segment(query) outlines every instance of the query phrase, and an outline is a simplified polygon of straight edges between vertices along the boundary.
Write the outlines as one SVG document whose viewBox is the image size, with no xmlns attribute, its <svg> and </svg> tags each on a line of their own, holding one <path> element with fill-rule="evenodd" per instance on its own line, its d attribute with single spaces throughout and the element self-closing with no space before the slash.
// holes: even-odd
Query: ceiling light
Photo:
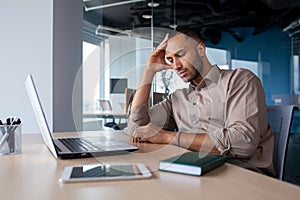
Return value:
<svg viewBox="0 0 300 200">
<path fill-rule="evenodd" d="M 147 1 L 145 0 L 126 0 L 128 1 L 124 1 L 112 3 L 95 6 L 89 7 L 84 6 L 85 10 L 85 11 L 89 11 L 93 10 L 106 8 L 116 6 L 122 5 L 126 4 L 139 2 L 143 1 Z"/>
<path fill-rule="evenodd" d="M 147 5 L 150 7 L 158 7 L 160 4 L 156 2 L 149 2 Z"/>
<path fill-rule="evenodd" d="M 169 27 L 173 29 L 176 29 L 178 25 L 176 24 L 170 24 Z"/>
<path fill-rule="evenodd" d="M 141 16 L 145 19 L 151 19 L 152 17 L 153 16 L 148 14 L 144 14 Z"/>
<path fill-rule="evenodd" d="M 127 35 L 129 37 L 143 38 L 149 40 L 151 39 L 148 35 L 140 33 L 137 33 L 132 30 L 124 30 L 117 28 L 102 25 L 98 25 L 95 31 L 96 36 L 97 35 L 108 36 L 106 37 L 116 36 Z M 110 34 L 107 33 L 103 33 L 102 30 L 106 31 L 115 32 Z M 157 42 L 159 42 L 158 40 Z"/>
</svg>

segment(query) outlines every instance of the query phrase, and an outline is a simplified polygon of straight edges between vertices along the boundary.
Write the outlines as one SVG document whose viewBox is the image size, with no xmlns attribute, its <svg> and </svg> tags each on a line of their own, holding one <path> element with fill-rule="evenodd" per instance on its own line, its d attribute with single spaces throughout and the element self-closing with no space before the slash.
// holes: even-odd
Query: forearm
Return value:
<svg viewBox="0 0 300 200">
<path fill-rule="evenodd" d="M 158 46 L 151 54 L 148 58 L 146 64 L 140 83 L 139 87 L 136 92 L 135 96 L 132 102 L 131 108 L 134 109 L 148 102 L 152 82 L 154 75 L 158 72 L 166 69 L 170 69 L 171 67 L 166 64 L 165 59 L 165 51 L 167 44 L 168 39 L 168 34 L 167 34 L 164 39 Z"/>
<path fill-rule="evenodd" d="M 196 134 L 181 132 L 174 132 L 164 131 L 166 135 L 162 138 L 166 141 L 163 143 L 167 143 L 171 144 L 187 149 L 194 151 L 204 152 L 215 153 L 219 154 L 220 152 L 214 145 L 210 139 L 207 134 Z"/>
<path fill-rule="evenodd" d="M 147 68 L 149 68 L 150 67 L 146 67 L 144 71 L 140 82 L 139 87 L 138 87 L 132 102 L 131 107 L 132 110 L 148 102 L 149 97 L 150 95 L 151 87 L 154 75 L 156 74 Z"/>
<path fill-rule="evenodd" d="M 143 126 L 149 123 L 150 122 L 149 109 L 147 105 L 145 104 L 133 110 L 130 109 L 128 117 L 128 126 L 127 131 L 129 135 L 133 135 L 136 128 L 142 126 Z"/>
<path fill-rule="evenodd" d="M 218 154 L 220 153 L 216 147 L 214 145 L 210 139 L 207 134 L 196 134 L 186 133 L 182 132 L 180 135 L 178 133 L 177 140 L 178 138 L 177 145 L 178 145 L 183 148 L 190 149 L 188 150 L 203 152 L 218 153 Z"/>
</svg>

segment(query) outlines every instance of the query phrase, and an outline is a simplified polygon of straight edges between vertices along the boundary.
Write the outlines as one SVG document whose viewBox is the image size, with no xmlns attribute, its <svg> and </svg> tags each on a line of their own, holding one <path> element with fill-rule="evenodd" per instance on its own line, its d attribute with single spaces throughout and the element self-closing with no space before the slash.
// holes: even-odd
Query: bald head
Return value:
<svg viewBox="0 0 300 200">
<path fill-rule="evenodd" d="M 169 39 L 168 44 L 166 50 L 167 51 L 175 53 L 180 49 L 190 49 L 192 47 L 196 49 L 200 42 L 201 42 L 199 38 L 198 41 L 197 41 L 190 37 L 182 33 L 178 33 Z"/>
</svg>

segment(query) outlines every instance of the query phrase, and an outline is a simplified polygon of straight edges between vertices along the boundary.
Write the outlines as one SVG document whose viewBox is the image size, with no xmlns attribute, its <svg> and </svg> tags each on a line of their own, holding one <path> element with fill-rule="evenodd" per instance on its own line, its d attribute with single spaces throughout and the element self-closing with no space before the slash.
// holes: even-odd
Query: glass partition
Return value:
<svg viewBox="0 0 300 200">
<path fill-rule="evenodd" d="M 172 0 L 155 2 L 154 0 L 105 1 L 89 0 L 83 0 L 84 17 L 83 22 L 83 62 L 83 109 L 86 114 L 84 121 L 98 121 L 102 111 L 98 100 L 109 100 L 112 106 L 113 112 L 119 114 L 125 114 L 127 102 L 124 88 L 137 89 L 148 55 L 162 40 L 167 32 L 176 30 L 178 26 L 194 29 L 200 32 L 206 44 L 208 57 L 212 64 L 216 64 L 223 69 L 233 69 L 237 67 L 248 68 L 261 78 L 266 91 L 267 103 L 272 103 L 271 96 L 277 93 L 289 93 L 290 83 L 286 83 L 292 75 L 295 94 L 299 92 L 299 33 L 293 36 L 293 71 L 282 72 L 279 68 L 290 64 L 286 58 L 288 42 L 285 31 L 273 29 L 259 35 L 252 33 L 253 29 L 247 27 L 220 30 L 215 28 L 225 26 L 229 23 L 227 13 L 233 10 L 222 11 L 220 5 L 214 5 L 208 2 L 198 1 L 180 1 Z M 167 70 L 156 75 L 153 83 L 152 92 L 165 93 L 170 93 L 180 88 L 188 86 L 171 70 Z M 127 25 L 123 24 L 121 14 L 128 13 Z M 281 75 L 285 75 L 283 82 L 274 84 L 274 80 L 282 79 Z M 113 16 L 113 20 L 108 23 L 108 16 Z M 279 57 L 274 49 L 282 52 Z M 117 12 L 112 8 L 119 8 Z M 275 42 L 269 42 L 271 38 Z M 88 46 L 92 46 L 92 52 Z M 183 11 L 183 7 L 188 8 Z"/>
</svg>

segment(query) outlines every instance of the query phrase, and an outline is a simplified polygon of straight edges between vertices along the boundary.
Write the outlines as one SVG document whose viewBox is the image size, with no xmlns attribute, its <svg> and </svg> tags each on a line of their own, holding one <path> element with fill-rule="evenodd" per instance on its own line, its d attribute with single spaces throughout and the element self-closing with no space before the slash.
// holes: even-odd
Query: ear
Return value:
<svg viewBox="0 0 300 200">
<path fill-rule="evenodd" d="M 200 42 L 197 47 L 198 52 L 199 56 L 203 57 L 204 56 L 205 56 L 206 47 L 204 43 Z"/>
</svg>

